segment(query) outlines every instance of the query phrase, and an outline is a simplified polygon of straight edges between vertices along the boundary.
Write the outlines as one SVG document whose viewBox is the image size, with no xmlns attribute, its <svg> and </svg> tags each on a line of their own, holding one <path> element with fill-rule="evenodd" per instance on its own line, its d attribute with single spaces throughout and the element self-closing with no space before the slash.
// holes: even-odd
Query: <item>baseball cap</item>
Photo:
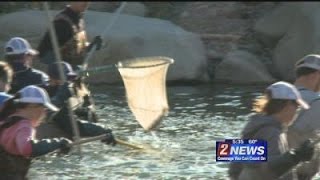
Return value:
<svg viewBox="0 0 320 180">
<path fill-rule="evenodd" d="M 39 52 L 31 47 L 30 43 L 25 39 L 20 37 L 13 37 L 6 43 L 5 48 L 5 54 L 8 55 L 26 54 L 36 55 L 40 53 Z"/>
<path fill-rule="evenodd" d="M 48 66 L 48 70 L 47 72 L 50 77 L 50 78 L 55 79 L 60 79 L 59 69 L 59 65 L 61 64 L 65 75 L 68 79 L 71 78 L 73 78 L 77 76 L 77 75 L 73 70 L 70 64 L 66 62 L 62 61 L 63 62 L 58 62 L 49 64 Z"/>
<path fill-rule="evenodd" d="M 50 110 L 53 111 L 57 111 L 59 110 L 56 106 L 51 103 L 48 93 L 42 88 L 32 85 L 30 85 L 25 87 L 19 91 L 20 95 L 21 95 L 19 99 L 15 100 L 15 102 L 28 103 L 36 104 L 40 104 L 46 107 Z"/>
<path fill-rule="evenodd" d="M 279 81 L 267 87 L 268 88 L 266 89 L 271 91 L 271 98 L 274 99 L 294 100 L 304 109 L 309 109 L 309 105 L 302 99 L 301 95 L 294 85 L 291 84 L 283 81 Z"/>
<path fill-rule="evenodd" d="M 295 69 L 298 69 L 302 67 L 306 67 L 318 70 L 320 70 L 320 55 L 314 54 L 310 54 L 303 57 L 303 58 L 297 61 L 295 65 Z"/>
</svg>

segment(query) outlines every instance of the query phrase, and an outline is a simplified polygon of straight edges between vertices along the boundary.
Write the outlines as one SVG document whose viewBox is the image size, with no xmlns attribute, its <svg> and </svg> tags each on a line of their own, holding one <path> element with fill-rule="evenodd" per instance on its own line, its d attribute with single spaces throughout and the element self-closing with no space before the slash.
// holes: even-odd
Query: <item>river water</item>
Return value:
<svg viewBox="0 0 320 180">
<path fill-rule="evenodd" d="M 102 86 L 91 87 L 101 119 L 101 123 L 112 129 L 116 137 L 146 148 L 144 151 L 132 149 L 122 145 L 112 146 L 102 144 L 98 141 L 85 144 L 81 146 L 81 157 L 76 149 L 72 150 L 68 155 L 61 156 L 55 155 L 48 155 L 33 162 L 29 175 L 30 179 L 108 179 L 113 180 L 124 179 L 128 180 L 141 179 L 174 179 L 227 179 L 227 163 L 216 163 L 215 158 L 215 141 L 230 138 L 237 138 L 251 113 L 251 107 L 252 99 L 260 95 L 265 86 L 208 85 L 186 86 L 168 86 L 167 90 L 170 109 L 168 116 L 162 121 L 157 130 L 152 133 L 146 133 L 134 118 L 127 105 L 124 86 L 115 86 L 106 85 Z"/>
</svg>

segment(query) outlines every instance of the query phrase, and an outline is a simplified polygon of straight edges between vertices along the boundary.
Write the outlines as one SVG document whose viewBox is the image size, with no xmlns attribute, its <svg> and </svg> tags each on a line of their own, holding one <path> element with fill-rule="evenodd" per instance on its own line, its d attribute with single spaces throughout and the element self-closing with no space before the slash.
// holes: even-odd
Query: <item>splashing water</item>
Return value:
<svg viewBox="0 0 320 180">
<path fill-rule="evenodd" d="M 114 147 L 102 144 L 98 141 L 82 145 L 82 157 L 80 158 L 74 149 L 68 156 L 60 156 L 50 155 L 34 161 L 29 174 L 30 179 L 109 179 L 113 180 L 124 179 L 226 179 L 228 163 L 215 163 L 215 140 L 238 137 L 250 114 L 251 99 L 262 93 L 262 88 L 254 87 L 202 86 L 182 86 L 168 87 L 169 113 L 154 132 L 145 132 L 134 118 L 127 105 L 124 86 L 102 86 L 92 90 L 102 124 L 113 130 L 115 136 L 142 147 L 146 150 L 137 150 L 118 145 Z"/>
</svg>

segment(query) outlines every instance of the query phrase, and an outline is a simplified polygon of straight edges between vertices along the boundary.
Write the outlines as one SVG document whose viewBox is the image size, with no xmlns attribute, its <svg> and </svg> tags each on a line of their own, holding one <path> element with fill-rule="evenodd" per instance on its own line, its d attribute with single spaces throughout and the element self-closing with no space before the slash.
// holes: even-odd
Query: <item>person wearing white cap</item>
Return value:
<svg viewBox="0 0 320 180">
<path fill-rule="evenodd" d="M 6 44 L 4 50 L 6 63 L 7 62 L 10 64 L 14 71 L 14 75 L 13 80 L 11 84 L 11 89 L 9 93 L 13 94 L 21 89 L 26 86 L 29 85 L 47 86 L 49 79 L 47 74 L 42 71 L 32 68 L 32 61 L 34 57 L 38 55 L 38 51 L 32 48 L 28 41 L 26 39 L 19 37 L 12 37 Z"/>
<path fill-rule="evenodd" d="M 253 105 L 256 115 L 251 116 L 250 121 L 247 123 L 242 132 L 242 139 L 261 139 L 267 141 L 267 145 L 268 161 L 265 163 L 231 163 L 228 172 L 231 179 L 244 180 L 253 180 L 260 179 L 258 180 L 282 179 L 294 179 L 295 175 L 291 169 L 300 162 L 310 160 L 313 154 L 314 149 L 311 141 L 307 140 L 296 149 L 289 149 L 287 143 L 285 130 L 292 122 L 299 106 L 304 109 L 308 109 L 309 105 L 304 101 L 302 99 L 300 94 L 292 84 L 281 81 L 267 87 L 264 96 L 257 98 Z"/>
<path fill-rule="evenodd" d="M 295 148 L 302 142 L 309 138 L 320 139 L 319 129 L 320 131 L 320 98 L 319 94 L 320 86 L 320 55 L 316 54 L 308 54 L 296 62 L 295 66 L 296 78 L 294 84 L 301 94 L 303 99 L 310 105 L 310 109 L 301 111 L 294 122 L 289 128 L 287 133 L 288 139 L 289 147 Z M 320 164 L 320 148 L 318 144 L 315 150 L 315 154 L 311 161 L 300 164 L 298 168 L 297 167 L 297 172 L 299 179 L 311 179 L 319 172 Z"/>
<path fill-rule="evenodd" d="M 0 154 L 1 158 L 0 169 L 0 176 L 4 179 L 25 179 L 30 165 L 31 159 L 48 153 L 60 149 L 62 153 L 67 153 L 70 149 L 70 140 L 65 138 L 61 138 L 37 140 L 35 138 L 35 129 L 46 115 L 46 109 L 50 109 L 52 111 L 56 111 L 59 109 L 52 104 L 51 103 L 46 91 L 39 87 L 31 85 L 22 89 L 11 98 L 5 102 L 3 109 L 0 113 Z"/>
</svg>

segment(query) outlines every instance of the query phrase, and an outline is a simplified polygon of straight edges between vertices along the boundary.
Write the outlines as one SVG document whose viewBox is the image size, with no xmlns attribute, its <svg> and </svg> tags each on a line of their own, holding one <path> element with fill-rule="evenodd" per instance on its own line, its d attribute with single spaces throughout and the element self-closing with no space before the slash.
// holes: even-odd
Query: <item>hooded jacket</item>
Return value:
<svg viewBox="0 0 320 180">
<path fill-rule="evenodd" d="M 286 129 L 282 126 L 280 121 L 276 120 L 274 117 L 265 115 L 259 115 L 261 114 L 252 116 L 250 120 L 244 128 L 242 132 L 242 139 L 258 139 L 267 141 L 267 145 L 268 161 L 271 161 L 279 156 L 289 150 L 286 137 L 286 132 L 285 134 Z M 276 179 L 271 171 L 266 168 L 266 163 L 262 162 L 263 163 L 231 163 L 229 169 L 229 176 L 233 179 L 244 179 L 248 180 L 253 179 L 251 180 L 258 179 Z M 278 179 L 293 179 L 293 175 L 292 170 Z"/>
<path fill-rule="evenodd" d="M 320 113 L 319 109 L 320 105 L 320 98 L 319 93 L 313 91 L 302 86 L 296 86 L 300 93 L 304 101 L 306 101 L 310 105 L 310 109 L 306 110 L 301 109 L 296 119 L 293 123 L 288 129 L 288 142 L 290 148 L 294 148 L 298 147 L 301 143 L 310 138 L 314 138 L 320 136 L 317 134 L 320 127 L 320 121 L 319 119 Z M 315 150 L 313 159 L 310 161 L 301 163 L 297 169 L 297 174 L 300 179 L 311 179 L 319 172 L 320 166 L 320 147 L 318 143 Z"/>
</svg>

